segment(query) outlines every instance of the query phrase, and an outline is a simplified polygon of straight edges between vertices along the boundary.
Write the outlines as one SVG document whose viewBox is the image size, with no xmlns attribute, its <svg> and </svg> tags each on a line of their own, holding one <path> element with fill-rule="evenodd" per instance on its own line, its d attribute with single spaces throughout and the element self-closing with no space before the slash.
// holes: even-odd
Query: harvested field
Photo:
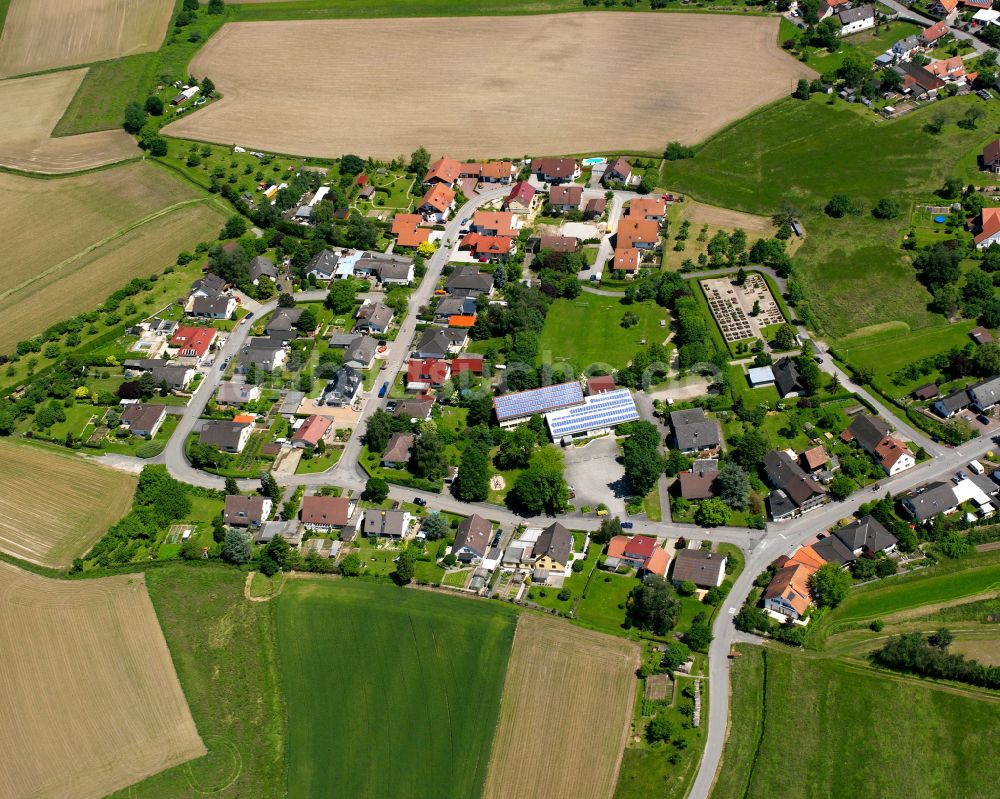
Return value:
<svg viewBox="0 0 1000 799">
<path fill-rule="evenodd" d="M 110 130 L 59 138 L 50 138 L 51 132 L 60 119 L 84 78 L 86 69 L 45 74 L 27 78 L 0 81 L 0 166 L 39 173 L 56 174 L 83 170 L 120 161 L 140 155 L 134 140 L 122 130 Z"/>
<path fill-rule="evenodd" d="M 768 237 L 773 235 L 776 229 L 770 217 L 757 215 L 725 208 L 709 205 L 695 201 L 685 201 L 682 219 L 689 219 L 693 226 L 707 224 L 711 228 L 723 228 L 729 230 L 742 229 L 749 235 Z"/>
<path fill-rule="evenodd" d="M 635 694 L 634 673 L 640 662 L 637 644 L 534 614 L 524 614 L 519 620 L 505 683 L 499 722 L 483 795 L 487 799 L 516 796 L 525 798 L 572 799 L 583 796 L 593 799 L 613 796 L 632 713 Z"/>
<path fill-rule="evenodd" d="M 205 753 L 176 674 L 141 573 L 88 581 L 59 581 L 46 579 L 0 562 L 0 650 L 5 654 L 0 689 L 0 799 L 63 799 L 97 799 L 154 773 Z"/>
<path fill-rule="evenodd" d="M 172 135 L 314 156 L 331 156 L 352 152 L 385 159 L 424 145 L 433 153 L 464 157 L 627 149 L 660 151 L 668 139 L 694 143 L 764 103 L 787 94 L 797 78 L 813 73 L 776 48 L 777 18 L 703 15 L 588 12 L 545 16 L 412 19 L 293 21 L 226 24 L 190 64 L 194 74 L 210 74 L 225 96 L 221 101 L 165 128 Z M 703 70 L 707 48 L 740 64 L 739 71 Z M 634 53 L 608 69 L 609 52 Z M 299 79 L 300 64 L 310 63 L 310 80 Z M 447 42 L 448 46 L 429 51 L 428 41 Z"/>
<path fill-rule="evenodd" d="M 107 527 L 122 517 L 130 506 L 136 482 L 132 476 L 99 466 L 88 461 L 27 445 L 19 445 L 0 439 L 0 479 L 5 489 L 0 495 L 0 550 L 29 562 L 56 568 L 66 568 L 106 532 Z M 59 486 L 58 501 L 52 501 L 51 486 Z"/>
<path fill-rule="evenodd" d="M 5 199 L 5 212 L 0 221 L 0 233 L 7 245 L 5 265 L 0 268 L 0 352 L 10 352 L 17 341 L 39 333 L 55 321 L 92 308 L 135 276 L 147 277 L 172 263 L 178 252 L 216 234 L 225 217 L 211 202 L 199 199 L 197 194 L 170 173 L 147 164 L 135 163 L 112 169 L 56 180 L 42 180 L 0 173 L 0 193 Z M 60 219 L 59 226 L 53 226 L 51 219 Z"/>
<path fill-rule="evenodd" d="M 991 638 L 962 638 L 954 642 L 950 647 L 950 651 L 957 654 L 961 654 L 970 659 L 975 660 L 987 666 L 1000 666 L 1000 636 Z"/>
<path fill-rule="evenodd" d="M 56 3 L 49 0 L 10 0 L 0 42 L 0 77 L 22 74 L 110 59 L 141 52 L 156 50 L 164 37 L 174 4 L 173 0 L 62 0 Z"/>
</svg>

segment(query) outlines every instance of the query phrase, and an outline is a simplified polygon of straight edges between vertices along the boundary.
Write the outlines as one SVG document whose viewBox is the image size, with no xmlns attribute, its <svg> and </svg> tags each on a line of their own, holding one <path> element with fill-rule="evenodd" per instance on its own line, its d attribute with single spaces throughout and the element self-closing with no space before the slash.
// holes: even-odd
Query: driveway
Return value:
<svg viewBox="0 0 1000 799">
<path fill-rule="evenodd" d="M 585 446 L 569 446 L 564 449 L 567 482 L 575 487 L 576 495 L 573 504 L 578 508 L 586 505 L 594 508 L 601 502 L 607 505 L 610 513 L 625 516 L 624 468 L 618 461 L 619 451 L 616 439 L 611 435 L 589 441 Z"/>
</svg>

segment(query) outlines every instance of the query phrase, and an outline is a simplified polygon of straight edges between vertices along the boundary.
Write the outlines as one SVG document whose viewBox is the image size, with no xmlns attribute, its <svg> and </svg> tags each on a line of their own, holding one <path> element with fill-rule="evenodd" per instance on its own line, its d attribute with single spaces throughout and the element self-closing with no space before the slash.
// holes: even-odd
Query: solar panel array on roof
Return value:
<svg viewBox="0 0 1000 799">
<path fill-rule="evenodd" d="M 614 426 L 639 419 L 639 415 L 630 391 L 626 388 L 587 397 L 584 404 L 552 412 L 545 416 L 551 434 L 554 440 L 568 436 Z"/>
<path fill-rule="evenodd" d="M 583 394 L 581 386 L 578 382 L 574 381 L 505 395 L 494 398 L 493 402 L 497 417 L 500 421 L 549 412 L 561 408 L 583 403 Z"/>
</svg>

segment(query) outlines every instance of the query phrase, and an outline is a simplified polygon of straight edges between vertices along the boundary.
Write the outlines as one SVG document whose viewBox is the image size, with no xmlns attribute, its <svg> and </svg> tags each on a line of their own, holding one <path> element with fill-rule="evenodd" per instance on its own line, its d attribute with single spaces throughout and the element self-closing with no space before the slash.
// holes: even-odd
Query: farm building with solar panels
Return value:
<svg viewBox="0 0 1000 799">
<path fill-rule="evenodd" d="M 550 412 L 582 404 L 584 400 L 582 388 L 579 382 L 573 381 L 494 397 L 493 403 L 499 425 L 503 428 L 512 428 L 526 422 L 534 415 L 544 415 Z"/>
<path fill-rule="evenodd" d="M 623 388 L 585 398 L 581 404 L 547 413 L 545 418 L 553 441 L 583 435 L 589 435 L 607 432 L 621 424 L 639 419 L 638 411 L 630 391 Z"/>
</svg>

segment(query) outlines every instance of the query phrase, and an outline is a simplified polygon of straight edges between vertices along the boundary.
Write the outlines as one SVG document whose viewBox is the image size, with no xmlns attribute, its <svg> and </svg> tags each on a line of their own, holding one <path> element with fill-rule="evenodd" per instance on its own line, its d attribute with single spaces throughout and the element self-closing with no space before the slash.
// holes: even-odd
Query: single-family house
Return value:
<svg viewBox="0 0 1000 799">
<path fill-rule="evenodd" d="M 462 174 L 463 165 L 458 161 L 452 158 L 442 157 L 431 164 L 422 181 L 424 185 L 430 186 L 442 184 L 448 187 L 452 187 Z"/>
<path fill-rule="evenodd" d="M 235 527 L 258 527 L 269 517 L 272 507 L 272 500 L 266 497 L 258 496 L 226 495 L 223 516 L 225 524 Z"/>
<path fill-rule="evenodd" d="M 409 463 L 415 439 L 414 433 L 394 432 L 390 438 L 382 455 L 382 465 L 389 468 L 404 468 Z"/>
<path fill-rule="evenodd" d="M 846 567 L 856 559 L 853 551 L 849 548 L 835 535 L 827 535 L 820 538 L 817 542 L 812 545 L 813 550 L 828 563 L 838 563 L 841 567 Z"/>
<path fill-rule="evenodd" d="M 831 460 L 831 456 L 823 445 L 817 445 L 805 450 L 801 453 L 800 460 L 804 470 L 811 474 L 816 475 L 827 467 Z"/>
<path fill-rule="evenodd" d="M 933 406 L 935 411 L 941 416 L 946 419 L 950 418 L 956 413 L 969 407 L 971 403 L 969 392 L 965 389 L 959 389 L 948 395 L 937 400 Z"/>
<path fill-rule="evenodd" d="M 915 455 L 902 440 L 892 436 L 886 436 L 876 446 L 872 456 L 888 475 L 892 476 L 914 467 L 916 463 Z"/>
<path fill-rule="evenodd" d="M 388 306 L 380 301 L 365 300 L 356 313 L 357 322 L 353 328 L 354 332 L 383 334 L 387 332 L 394 318 L 394 311 Z"/>
<path fill-rule="evenodd" d="M 642 254 L 640 250 L 633 247 L 625 247 L 619 246 L 614 249 L 611 261 L 610 268 L 614 271 L 619 271 L 624 272 L 627 277 L 634 277 L 638 272 L 640 267 Z"/>
<path fill-rule="evenodd" d="M 182 364 L 197 366 L 202 364 L 207 360 L 218 332 L 215 328 L 203 327 L 178 326 L 169 342 L 169 346 L 177 350 L 177 361 Z"/>
<path fill-rule="evenodd" d="M 406 390 L 411 391 L 423 391 L 439 387 L 450 378 L 451 373 L 449 361 L 435 358 L 410 359 L 407 364 L 407 377 Z"/>
<path fill-rule="evenodd" d="M 897 62 L 909 61 L 912 57 L 920 51 L 920 41 L 917 36 L 909 36 L 895 42 L 891 47 L 891 51 Z"/>
<path fill-rule="evenodd" d="M 394 216 L 390 232 L 396 239 L 396 246 L 400 247 L 415 248 L 421 244 L 428 241 L 431 232 L 429 228 L 421 227 L 424 218 L 419 214 L 398 213 Z"/>
<path fill-rule="evenodd" d="M 125 407 L 120 417 L 121 426 L 128 430 L 134 436 L 152 439 L 160 429 L 166 417 L 166 407 L 162 405 L 157 405 L 138 403 L 134 403 Z"/>
<path fill-rule="evenodd" d="M 811 595 L 809 587 L 809 579 L 827 561 L 812 547 L 806 546 L 799 549 L 789 558 L 779 559 L 780 567 L 766 588 L 763 597 L 765 610 L 796 620 L 804 616 L 811 603 Z"/>
<path fill-rule="evenodd" d="M 807 474 L 787 451 L 772 450 L 765 455 L 764 466 L 767 479 L 774 489 L 768 496 L 772 511 L 772 518 L 776 521 L 813 510 L 823 504 L 827 498 L 826 491 L 815 478 Z"/>
<path fill-rule="evenodd" d="M 434 311 L 435 323 L 439 325 L 448 326 L 452 316 L 476 316 L 478 307 L 477 302 L 473 297 L 446 296 L 439 300 Z"/>
<path fill-rule="evenodd" d="M 666 215 L 666 200 L 661 197 L 642 197 L 631 201 L 625 213 L 626 218 L 633 218 L 656 222 L 658 225 L 663 223 Z"/>
<path fill-rule="evenodd" d="M 537 191 L 531 184 L 526 181 L 519 181 L 513 185 L 510 192 L 505 199 L 503 205 L 504 210 L 519 214 L 528 214 L 532 212 L 537 202 Z"/>
<path fill-rule="evenodd" d="M 1000 399 L 1000 376 L 996 376 L 979 382 L 969 387 L 968 392 L 971 402 L 971 406 L 979 412 L 984 412 L 988 411 L 995 406 Z"/>
<path fill-rule="evenodd" d="M 467 329 L 458 327 L 452 328 L 431 327 L 424 330 L 411 355 L 416 358 L 432 358 L 443 359 L 450 355 L 458 354 L 468 342 L 469 335 Z"/>
<path fill-rule="evenodd" d="M 660 234 L 659 225 L 656 221 L 643 219 L 638 217 L 627 217 L 619 221 L 616 237 L 615 249 L 621 249 L 634 248 L 642 250 L 653 250 L 659 242 Z"/>
<path fill-rule="evenodd" d="M 455 358 L 450 361 L 452 380 L 458 380 L 463 374 L 468 373 L 475 377 L 482 377 L 484 374 L 484 359 L 482 355 L 472 354 L 466 354 Z"/>
<path fill-rule="evenodd" d="M 543 235 L 538 238 L 537 248 L 539 252 L 546 251 L 550 251 L 556 253 L 575 253 L 579 248 L 579 239 L 572 236 L 550 235 Z"/>
<path fill-rule="evenodd" d="M 261 396 L 261 392 L 259 386 L 253 384 L 239 383 L 228 381 L 219 384 L 216 400 L 219 405 L 225 405 L 230 406 L 241 405 L 258 400 Z"/>
<path fill-rule="evenodd" d="M 446 221 L 455 207 L 455 192 L 443 183 L 438 183 L 429 188 L 417 206 L 417 210 L 425 220 L 437 223 L 442 223 Z"/>
<path fill-rule="evenodd" d="M 863 5 L 857 7 L 840 10 L 837 14 L 842 26 L 839 35 L 846 36 L 875 27 L 876 18 L 874 9 L 869 5 Z"/>
<path fill-rule="evenodd" d="M 460 243 L 460 249 L 470 251 L 478 260 L 492 262 L 505 260 L 515 253 L 516 247 L 516 239 L 509 236 L 500 236 L 486 235 L 475 232 L 470 232 L 463 237 Z"/>
<path fill-rule="evenodd" d="M 371 368 L 374 362 L 379 341 L 369 336 L 362 335 L 355 338 L 345 349 L 343 363 L 353 368 L 363 370 Z"/>
<path fill-rule="evenodd" d="M 935 46 L 939 39 L 947 34 L 949 30 L 947 22 L 943 20 L 942 19 L 925 29 L 918 37 L 922 47 L 926 49 Z"/>
<path fill-rule="evenodd" d="M 932 74 L 946 81 L 958 81 L 966 77 L 964 61 L 961 56 L 954 56 L 954 57 L 932 61 L 924 66 Z"/>
<path fill-rule="evenodd" d="M 534 545 L 533 550 L 534 559 L 533 564 L 535 572 L 541 572 L 547 577 L 549 572 L 564 572 L 570 561 L 570 556 L 572 552 L 573 538 L 569 530 L 558 522 L 554 522 L 543 530 Z"/>
<path fill-rule="evenodd" d="M 479 564 L 487 553 L 489 549 L 493 531 L 491 522 L 477 514 L 472 514 L 461 522 L 457 529 L 454 543 L 452 547 L 452 552 L 460 562 L 472 564 Z"/>
<path fill-rule="evenodd" d="M 968 333 L 974 342 L 979 345 L 995 343 L 995 339 L 993 335 L 989 330 L 982 326 L 977 326 Z"/>
<path fill-rule="evenodd" d="M 291 436 L 292 446 L 304 449 L 309 448 L 315 448 L 328 432 L 332 426 L 332 421 L 324 416 L 312 415 L 300 423 Z"/>
<path fill-rule="evenodd" d="M 471 178 L 485 183 L 498 184 L 509 184 L 517 174 L 518 170 L 515 164 L 510 161 L 490 161 L 486 162 L 466 163 L 461 164 L 460 178 Z"/>
<path fill-rule="evenodd" d="M 599 218 L 605 213 L 607 206 L 607 200 L 603 197 L 595 197 L 587 200 L 583 209 L 583 218 L 588 221 Z"/>
<path fill-rule="evenodd" d="M 692 468 L 691 470 L 678 474 L 678 481 L 681 497 L 688 500 L 699 500 L 715 497 L 714 486 L 719 473 L 718 468 Z"/>
<path fill-rule="evenodd" d="M 134 375 L 148 372 L 156 386 L 164 386 L 169 390 L 182 390 L 186 388 L 194 376 L 195 372 L 190 366 L 172 363 L 164 359 L 130 359 L 123 362 L 123 367 L 127 375 Z"/>
<path fill-rule="evenodd" d="M 432 409 L 434 405 L 434 399 L 415 398 L 400 401 L 393 412 L 393 416 L 414 421 L 425 421 L 430 418 Z"/>
<path fill-rule="evenodd" d="M 192 283 L 190 295 L 206 297 L 213 296 L 223 293 L 229 286 L 228 282 L 214 273 L 208 272 Z"/>
<path fill-rule="evenodd" d="M 340 367 L 323 390 L 319 404 L 335 407 L 344 407 L 352 405 L 357 399 L 361 391 L 363 382 L 361 374 L 351 367 L 345 365 Z"/>
<path fill-rule="evenodd" d="M 996 174 L 1000 174 L 1000 139 L 996 139 L 985 146 L 982 151 L 981 158 L 981 168 L 986 171 Z"/>
<path fill-rule="evenodd" d="M 247 372 L 251 365 L 256 369 L 271 372 L 279 370 L 286 361 L 288 351 L 285 340 L 275 337 L 251 337 L 244 346 L 239 355 L 237 369 L 241 373 Z"/>
<path fill-rule="evenodd" d="M 819 6 L 817 10 L 817 22 L 827 18 L 835 14 L 841 9 L 848 6 L 852 0 L 820 0 Z"/>
<path fill-rule="evenodd" d="M 370 265 L 371 273 L 375 275 L 382 286 L 407 286 L 413 282 L 415 276 L 413 259 L 400 256 L 390 256 L 380 253 L 367 253 L 356 263 L 358 268 L 364 269 Z"/>
<path fill-rule="evenodd" d="M 472 232 L 488 236 L 495 236 L 516 237 L 523 223 L 520 217 L 509 211 L 487 211 L 481 210 L 474 213 L 471 222 L 470 228 Z"/>
<path fill-rule="evenodd" d="M 299 320 L 305 309 L 298 307 L 279 307 L 274 312 L 266 323 L 264 330 L 267 335 L 271 335 L 275 333 L 283 333 L 296 329 Z"/>
<path fill-rule="evenodd" d="M 470 297 L 474 298 L 484 295 L 488 296 L 492 294 L 494 283 L 492 274 L 482 272 L 474 266 L 460 266 L 455 269 L 445 282 L 444 288 L 450 295 L 460 297 Z"/>
<path fill-rule="evenodd" d="M 630 163 L 623 157 L 618 157 L 609 163 L 602 177 L 602 181 L 606 186 L 610 184 L 628 184 L 632 182 L 633 174 L 633 169 Z"/>
<path fill-rule="evenodd" d="M 903 441 L 891 435 L 887 424 L 881 418 L 861 413 L 841 435 L 843 441 L 856 441 L 863 450 L 873 457 L 886 472 L 891 476 L 913 467 L 916 463 L 914 454 Z"/>
<path fill-rule="evenodd" d="M 371 537 L 380 537 L 401 538 L 405 537 L 408 531 L 412 517 L 409 511 L 395 510 L 365 509 L 362 528 L 364 535 Z"/>
<path fill-rule="evenodd" d="M 681 410 L 670 412 L 670 423 L 676 448 L 685 454 L 699 452 L 717 450 L 721 442 L 719 423 L 713 419 L 709 419 L 701 407 Z"/>
<path fill-rule="evenodd" d="M 771 367 L 775 385 L 781 397 L 797 397 L 803 390 L 799 371 L 795 359 L 785 356 L 774 363 Z"/>
<path fill-rule="evenodd" d="M 356 503 L 346 497 L 311 495 L 303 497 L 300 515 L 300 520 L 307 529 L 321 532 L 342 531 L 349 527 L 353 535 L 355 529 L 354 518 Z"/>
<path fill-rule="evenodd" d="M 564 213 L 579 210 L 582 201 L 583 187 L 576 185 L 553 185 L 549 192 L 549 206 L 552 211 L 559 213 Z"/>
<path fill-rule="evenodd" d="M 541 158 L 532 160 L 531 167 L 532 172 L 539 180 L 552 184 L 558 184 L 571 182 L 581 176 L 582 172 L 580 164 L 575 159 L 559 158 Z"/>
<path fill-rule="evenodd" d="M 679 586 L 685 582 L 691 582 L 700 588 L 711 588 L 720 586 L 725 577 L 725 568 L 727 560 L 725 556 L 705 550 L 681 549 L 675 553 L 673 569 L 671 579 L 675 586 Z"/>
<path fill-rule="evenodd" d="M 205 423 L 200 431 L 199 440 L 200 444 L 214 447 L 224 452 L 238 454 L 243 450 L 251 434 L 253 428 L 253 424 L 224 420 L 213 420 Z"/>
<path fill-rule="evenodd" d="M 837 530 L 833 534 L 856 557 L 866 554 L 874 555 L 883 552 L 892 552 L 896 548 L 897 540 L 878 520 L 871 516 L 867 515 Z"/>
<path fill-rule="evenodd" d="M 267 278 L 276 282 L 279 274 L 274 262 L 262 255 L 258 255 L 251 260 L 248 266 L 249 275 L 251 280 L 254 285 L 258 285 L 261 278 Z"/>
<path fill-rule="evenodd" d="M 902 498 L 901 503 L 904 509 L 914 520 L 919 525 L 933 520 L 938 514 L 949 514 L 956 510 L 959 503 L 951 482 L 934 482 Z"/>
<path fill-rule="evenodd" d="M 305 269 L 305 275 L 313 277 L 321 281 L 330 281 L 336 279 L 343 279 L 344 275 L 338 272 L 342 254 L 327 249 L 323 249 L 314 255 L 310 260 Z M 352 268 L 346 277 L 354 276 Z"/>
<path fill-rule="evenodd" d="M 669 567 L 670 557 L 666 550 L 660 547 L 655 537 L 636 535 L 632 537 L 621 535 L 612 537 L 608 544 L 607 560 L 636 569 L 640 576 L 647 574 L 652 574 L 665 579 Z"/>
<path fill-rule="evenodd" d="M 213 319 L 229 319 L 235 312 L 238 304 L 236 298 L 230 295 L 221 293 L 208 295 L 195 294 L 190 296 L 185 306 L 185 315 Z"/>
</svg>

